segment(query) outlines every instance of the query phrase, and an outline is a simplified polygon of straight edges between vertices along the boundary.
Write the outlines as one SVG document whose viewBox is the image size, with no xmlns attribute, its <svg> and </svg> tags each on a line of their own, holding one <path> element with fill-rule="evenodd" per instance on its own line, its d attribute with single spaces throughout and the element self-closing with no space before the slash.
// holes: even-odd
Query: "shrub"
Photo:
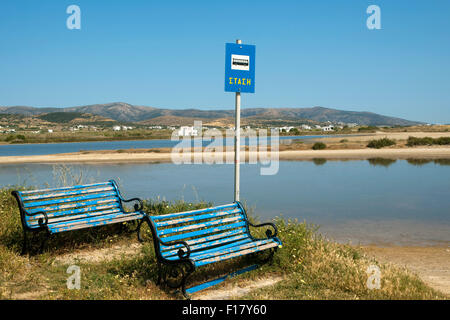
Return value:
<svg viewBox="0 0 450 320">
<path fill-rule="evenodd" d="M 26 139 L 26 137 L 25 136 L 21 134 L 17 135 L 11 134 L 12 135 L 8 135 L 5 139 L 5 142 L 16 143 L 24 142 Z"/>
<path fill-rule="evenodd" d="M 358 128 L 358 132 L 374 132 L 379 129 L 378 128 L 374 126 L 365 126 L 367 127 L 362 127 Z"/>
<path fill-rule="evenodd" d="M 415 137 L 410 136 L 407 141 L 407 146 L 428 145 L 449 145 L 450 143 L 450 137 L 441 137 L 437 138 L 425 137 L 421 138 Z"/>
<path fill-rule="evenodd" d="M 316 142 L 312 147 L 313 150 L 322 150 L 326 148 L 326 144 L 321 142 Z"/>
<path fill-rule="evenodd" d="M 394 140 L 386 138 L 381 138 L 383 139 L 377 139 L 369 141 L 369 142 L 366 147 L 379 149 L 385 147 L 395 145 L 396 143 Z"/>
<path fill-rule="evenodd" d="M 450 137 L 439 137 L 441 138 L 434 139 L 434 143 L 440 145 L 449 145 L 450 143 Z"/>
<path fill-rule="evenodd" d="M 16 136 L 14 135 L 8 135 L 5 139 L 6 142 L 9 142 L 15 140 Z"/>
<path fill-rule="evenodd" d="M 434 143 L 434 139 L 430 137 L 426 137 L 422 138 L 414 137 L 410 136 L 409 138 L 408 136 L 407 144 L 405 145 L 409 146 L 426 145 L 431 145 Z"/>
</svg>

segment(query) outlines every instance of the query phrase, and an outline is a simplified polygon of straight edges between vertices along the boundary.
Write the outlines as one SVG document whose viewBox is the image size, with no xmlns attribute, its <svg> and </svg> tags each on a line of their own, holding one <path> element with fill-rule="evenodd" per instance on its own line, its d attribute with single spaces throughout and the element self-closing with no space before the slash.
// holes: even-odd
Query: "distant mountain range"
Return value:
<svg viewBox="0 0 450 320">
<path fill-rule="evenodd" d="M 192 124 L 194 120 L 200 120 L 211 123 L 215 122 L 224 123 L 231 123 L 234 116 L 234 110 L 210 110 L 188 109 L 166 109 L 143 106 L 136 106 L 121 102 L 116 103 L 100 104 L 63 108 L 41 108 L 25 106 L 10 106 L 0 107 L 0 113 L 13 114 L 19 114 L 27 116 L 33 116 L 58 112 L 68 112 L 87 113 L 122 122 L 129 122 L 145 124 L 156 124 L 169 125 Z M 361 125 L 366 125 L 407 126 L 421 124 L 421 122 L 407 120 L 399 118 L 391 117 L 369 112 L 346 111 L 321 107 L 314 107 L 310 108 L 244 108 L 240 111 L 243 124 L 258 123 L 270 123 L 286 121 L 292 123 L 303 122 L 324 122 L 328 121 L 332 122 L 355 123 Z"/>
</svg>

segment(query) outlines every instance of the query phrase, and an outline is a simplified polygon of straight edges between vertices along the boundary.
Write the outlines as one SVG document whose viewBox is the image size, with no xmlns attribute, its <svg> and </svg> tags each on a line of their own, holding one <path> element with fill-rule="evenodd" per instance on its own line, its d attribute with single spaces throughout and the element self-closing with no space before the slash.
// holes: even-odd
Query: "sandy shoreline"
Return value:
<svg viewBox="0 0 450 320">
<path fill-rule="evenodd" d="M 426 283 L 435 289 L 447 294 L 450 298 L 450 247 L 415 247 L 393 246 L 384 247 L 372 245 L 360 247 L 366 254 L 375 258 L 381 262 L 394 264 L 401 267 L 405 267 L 409 270 L 416 274 Z"/>
<path fill-rule="evenodd" d="M 363 149 L 322 150 L 288 150 L 279 152 L 279 160 L 309 160 L 317 158 L 343 160 L 361 160 L 375 158 L 406 159 L 414 158 L 417 159 L 443 159 L 450 158 L 450 147 L 430 147 L 424 148 L 409 148 Z M 0 164 L 36 163 L 83 162 L 110 162 L 119 163 L 142 162 L 172 162 L 172 154 L 169 152 L 153 152 L 139 153 L 127 152 L 103 151 L 85 153 L 81 152 L 61 154 L 23 156 L 0 156 Z M 247 152 L 241 151 L 241 162 L 250 157 L 256 158 L 258 154 L 254 152 Z M 233 152 L 223 152 L 214 155 L 214 159 L 219 157 L 233 159 Z M 204 152 L 202 156 L 200 153 L 190 153 L 191 158 L 196 157 L 207 159 L 207 157 L 212 157 L 212 153 Z M 262 155 L 264 159 L 276 159 L 275 154 Z"/>
</svg>

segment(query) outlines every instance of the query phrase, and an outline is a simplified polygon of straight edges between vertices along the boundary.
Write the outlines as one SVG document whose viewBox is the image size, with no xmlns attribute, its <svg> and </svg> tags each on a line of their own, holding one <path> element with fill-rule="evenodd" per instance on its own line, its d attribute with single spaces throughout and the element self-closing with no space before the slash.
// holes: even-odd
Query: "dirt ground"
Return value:
<svg viewBox="0 0 450 320">
<path fill-rule="evenodd" d="M 238 285 L 234 285 L 226 284 L 217 288 L 213 288 L 203 291 L 198 292 L 191 297 L 195 300 L 228 300 L 234 298 L 238 298 L 250 292 L 250 291 L 274 285 L 284 279 L 281 277 L 270 277 L 266 278 L 262 278 L 252 282 L 250 281 L 242 281 Z"/>
<path fill-rule="evenodd" d="M 369 246 L 365 246 L 361 248 L 368 255 L 374 257 L 381 262 L 392 263 L 406 268 L 415 273 L 425 282 L 432 287 L 450 296 L 450 247 L 411 247 L 395 246 L 389 247 Z"/>
</svg>

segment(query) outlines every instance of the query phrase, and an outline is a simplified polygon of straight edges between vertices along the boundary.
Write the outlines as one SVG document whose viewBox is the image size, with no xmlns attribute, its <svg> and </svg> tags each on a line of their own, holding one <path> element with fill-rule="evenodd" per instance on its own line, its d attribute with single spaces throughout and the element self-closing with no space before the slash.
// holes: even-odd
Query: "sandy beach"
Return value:
<svg viewBox="0 0 450 320">
<path fill-rule="evenodd" d="M 412 158 L 419 159 L 441 159 L 450 158 L 450 147 L 428 147 L 424 148 L 406 148 L 366 149 L 321 150 L 288 150 L 278 152 L 279 160 L 309 160 L 317 158 L 343 160 L 361 160 L 375 158 L 406 159 Z M 25 156 L 6 156 L 0 157 L 0 164 L 37 163 L 68 163 L 72 162 L 76 163 L 97 162 L 106 163 L 110 162 L 119 163 L 142 162 L 172 162 L 172 152 L 141 152 L 143 153 L 131 152 L 99 151 L 97 152 L 81 152 L 61 154 Z M 212 153 L 208 152 L 200 153 L 195 152 L 193 153 L 184 154 L 184 157 L 194 159 L 203 157 L 203 159 L 213 158 L 233 159 L 233 152 Z M 275 153 L 271 154 L 259 154 L 255 152 L 247 152 L 241 151 L 241 161 L 258 158 L 275 160 L 277 158 Z"/>
</svg>

